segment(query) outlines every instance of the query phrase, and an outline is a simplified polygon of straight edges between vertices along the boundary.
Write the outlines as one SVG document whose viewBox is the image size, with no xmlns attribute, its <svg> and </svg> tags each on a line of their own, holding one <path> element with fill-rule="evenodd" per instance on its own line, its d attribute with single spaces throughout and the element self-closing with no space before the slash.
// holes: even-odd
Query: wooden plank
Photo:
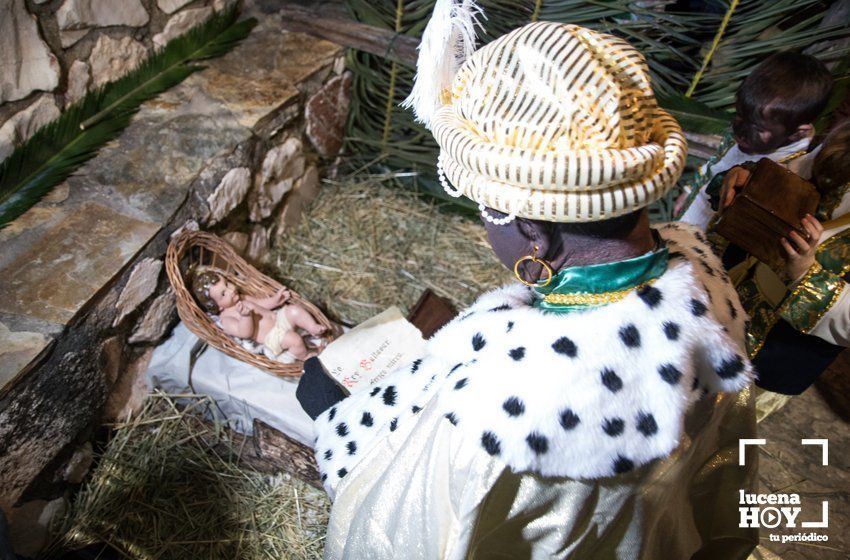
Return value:
<svg viewBox="0 0 850 560">
<path fill-rule="evenodd" d="M 287 471 L 294 476 L 318 488 L 322 488 L 313 450 L 272 427 L 256 419 L 253 422 L 255 449 L 261 459 Z"/>
<path fill-rule="evenodd" d="M 300 6 L 287 5 L 280 10 L 283 28 L 289 31 L 306 33 L 338 44 L 371 53 L 414 68 L 417 58 L 418 39 L 373 26 L 361 23 L 351 19 L 321 15 L 318 11 Z"/>
<path fill-rule="evenodd" d="M 319 472 L 315 460 L 313 450 L 272 427 L 254 418 L 253 424 L 254 436 L 248 436 L 228 429 L 228 442 L 223 442 L 213 435 L 212 425 L 210 433 L 201 436 L 201 440 L 222 457 L 234 457 L 241 464 L 263 473 L 277 473 L 284 471 L 301 480 L 317 488 L 322 489 Z"/>
</svg>

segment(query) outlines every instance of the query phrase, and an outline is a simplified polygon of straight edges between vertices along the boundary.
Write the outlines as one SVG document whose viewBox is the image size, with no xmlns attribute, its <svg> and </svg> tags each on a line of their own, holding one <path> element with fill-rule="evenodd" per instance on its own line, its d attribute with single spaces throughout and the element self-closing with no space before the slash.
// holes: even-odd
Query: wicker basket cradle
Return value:
<svg viewBox="0 0 850 560">
<path fill-rule="evenodd" d="M 264 275 L 238 255 L 227 242 L 210 233 L 195 231 L 185 231 L 171 241 L 167 250 L 165 264 L 167 275 L 176 296 L 176 305 L 180 318 L 188 329 L 208 344 L 236 359 L 256 366 L 276 376 L 286 378 L 299 378 L 303 372 L 303 362 L 283 363 L 249 351 L 241 346 L 235 339 L 225 333 L 199 305 L 190 291 L 191 272 L 199 267 L 222 274 L 239 289 L 242 294 L 259 297 L 264 297 L 274 293 L 284 286 L 270 277 Z M 327 329 L 321 340 L 320 351 L 336 336 L 337 330 L 319 309 L 294 291 L 290 290 L 290 301 L 302 305 Z"/>
</svg>

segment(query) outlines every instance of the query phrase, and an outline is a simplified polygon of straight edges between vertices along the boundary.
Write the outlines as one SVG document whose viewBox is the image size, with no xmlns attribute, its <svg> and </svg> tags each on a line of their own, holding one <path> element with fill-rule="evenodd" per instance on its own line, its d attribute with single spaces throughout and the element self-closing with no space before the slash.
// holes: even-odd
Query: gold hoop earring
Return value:
<svg viewBox="0 0 850 560">
<path fill-rule="evenodd" d="M 520 282 L 527 286 L 538 288 L 546 287 L 551 282 L 554 275 L 554 270 L 546 261 L 537 257 L 539 247 L 535 244 L 532 254 L 522 257 L 515 262 L 514 269 L 514 275 Z M 524 261 L 529 261 L 540 264 L 547 273 L 548 276 L 544 282 L 528 282 L 522 277 L 519 271 L 520 266 Z"/>
</svg>

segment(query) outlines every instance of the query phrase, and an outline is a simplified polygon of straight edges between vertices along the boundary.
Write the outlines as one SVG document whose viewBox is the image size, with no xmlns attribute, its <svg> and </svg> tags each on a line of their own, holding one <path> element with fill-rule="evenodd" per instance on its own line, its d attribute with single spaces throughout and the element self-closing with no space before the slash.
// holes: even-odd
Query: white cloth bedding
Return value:
<svg viewBox="0 0 850 560">
<path fill-rule="evenodd" d="M 169 393 L 193 392 L 208 395 L 216 401 L 221 412 L 233 429 L 245 434 L 252 434 L 253 419 L 258 419 L 300 442 L 312 447 L 314 437 L 312 420 L 302 409 L 295 396 L 297 382 L 278 378 L 255 367 L 235 359 L 211 347 L 207 348 L 198 359 L 192 372 L 191 387 L 189 381 L 190 352 L 198 339 L 181 322 L 175 329 L 171 337 L 154 350 L 147 372 L 148 384 Z"/>
</svg>

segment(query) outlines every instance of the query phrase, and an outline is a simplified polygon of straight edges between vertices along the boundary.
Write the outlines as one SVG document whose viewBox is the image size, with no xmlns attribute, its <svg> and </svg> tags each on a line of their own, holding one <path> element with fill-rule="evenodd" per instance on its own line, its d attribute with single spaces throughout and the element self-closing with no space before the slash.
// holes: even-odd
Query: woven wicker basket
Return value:
<svg viewBox="0 0 850 560">
<path fill-rule="evenodd" d="M 212 234 L 204 232 L 186 231 L 172 240 L 167 249 L 165 264 L 167 275 L 176 296 L 176 304 L 179 316 L 188 329 L 208 344 L 238 360 L 254 365 L 276 376 L 286 378 L 299 378 L 303 372 L 303 362 L 283 363 L 249 351 L 222 330 L 198 304 L 191 293 L 189 272 L 201 267 L 221 273 L 239 289 L 242 294 L 259 297 L 269 296 L 284 286 L 261 273 L 239 256 L 227 242 Z M 321 340 L 320 351 L 336 336 L 336 329 L 318 308 L 290 289 L 290 301 L 302 305 L 327 329 Z"/>
</svg>

